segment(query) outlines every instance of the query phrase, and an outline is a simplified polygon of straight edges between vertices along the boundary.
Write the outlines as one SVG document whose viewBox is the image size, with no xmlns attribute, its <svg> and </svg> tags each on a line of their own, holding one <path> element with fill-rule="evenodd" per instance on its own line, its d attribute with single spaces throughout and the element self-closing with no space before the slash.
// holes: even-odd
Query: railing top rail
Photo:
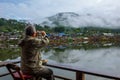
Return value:
<svg viewBox="0 0 120 80">
<path fill-rule="evenodd" d="M 107 72 L 99 70 L 92 69 L 82 68 L 75 66 L 68 65 L 59 63 L 50 63 L 46 65 L 52 67 L 53 67 L 61 69 L 73 71 L 77 72 L 81 72 L 87 74 L 98 76 L 109 78 L 114 79 L 120 79 L 120 74 L 115 73 L 111 72 L 112 73 L 108 72 Z"/>
<path fill-rule="evenodd" d="M 103 71 L 105 72 L 99 70 L 91 69 L 82 68 L 74 66 L 66 65 L 67 64 L 55 63 L 48 63 L 47 66 L 56 68 L 61 69 L 72 71 L 77 72 L 81 72 L 87 74 L 99 76 L 113 79 L 120 79 L 120 74 L 107 72 Z M 20 61 L 8 61 L 6 62 L 0 62 L 0 67 L 2 67 L 6 65 L 8 63 L 12 63 L 10 62 L 15 63 L 20 63 Z"/>
<path fill-rule="evenodd" d="M 0 62 L 0 67 L 6 66 L 6 64 L 11 63 L 20 63 L 20 61 L 2 61 L 4 62 Z"/>
</svg>

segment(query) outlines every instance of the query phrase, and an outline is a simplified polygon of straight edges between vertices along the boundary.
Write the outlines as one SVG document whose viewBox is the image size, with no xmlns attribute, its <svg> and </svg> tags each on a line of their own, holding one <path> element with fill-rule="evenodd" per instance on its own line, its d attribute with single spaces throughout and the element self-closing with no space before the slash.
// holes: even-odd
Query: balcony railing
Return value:
<svg viewBox="0 0 120 80">
<path fill-rule="evenodd" d="M 91 70 L 77 67 L 66 65 L 59 63 L 50 63 L 45 66 L 48 66 L 54 68 L 58 68 L 59 69 L 71 71 L 76 73 L 76 80 L 85 80 L 85 74 L 94 75 L 94 76 L 98 76 L 102 77 L 116 80 L 120 80 L 120 75 L 118 74 L 105 72 L 93 70 L 94 69 Z M 13 61 L 11 62 L 0 62 L 0 67 L 6 67 L 4 66 L 8 63 L 16 63 L 14 64 L 19 63 L 21 62 L 19 61 Z M 57 75 L 55 75 L 55 78 L 59 78 L 65 80 L 73 80 L 71 79 L 67 78 Z M 0 74 L 0 78 L 1 77 L 11 74 L 9 73 L 3 73 L 5 74 Z"/>
</svg>

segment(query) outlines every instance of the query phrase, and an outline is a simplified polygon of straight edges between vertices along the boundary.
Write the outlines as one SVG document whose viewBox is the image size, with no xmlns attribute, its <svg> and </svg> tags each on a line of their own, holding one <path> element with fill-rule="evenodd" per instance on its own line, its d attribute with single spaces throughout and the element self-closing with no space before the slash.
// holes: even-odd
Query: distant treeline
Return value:
<svg viewBox="0 0 120 80">
<path fill-rule="evenodd" d="M 60 25 L 55 27 L 44 25 L 46 26 L 42 26 L 39 24 L 33 24 L 35 25 L 37 30 L 44 30 L 48 33 L 58 33 L 63 32 L 67 34 L 81 33 L 88 34 L 103 33 L 120 33 L 120 28 L 118 29 L 103 28 L 93 26 L 81 27 L 78 28 L 67 26 L 68 27 L 64 26 L 60 26 Z M 0 32 L 12 32 L 19 31 L 17 32 L 22 31 L 24 31 L 25 26 L 29 23 L 24 22 L 26 21 L 19 20 L 19 21 L 14 19 L 10 19 L 0 18 Z"/>
</svg>

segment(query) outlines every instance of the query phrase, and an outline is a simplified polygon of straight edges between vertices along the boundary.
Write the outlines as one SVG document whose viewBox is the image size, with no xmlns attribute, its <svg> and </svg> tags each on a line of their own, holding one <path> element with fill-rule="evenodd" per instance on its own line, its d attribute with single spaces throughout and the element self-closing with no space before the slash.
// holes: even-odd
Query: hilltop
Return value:
<svg viewBox="0 0 120 80">
<path fill-rule="evenodd" d="M 116 18 L 112 20 L 112 19 L 105 18 L 97 15 L 88 13 L 84 14 L 80 14 L 72 12 L 61 12 L 63 13 L 58 13 L 54 15 L 47 17 L 41 20 L 37 23 L 43 26 L 46 26 L 44 25 L 52 27 L 58 26 L 73 27 L 77 27 L 75 28 L 82 27 L 90 27 L 88 26 L 92 27 L 90 26 L 94 27 L 107 28 L 120 28 L 120 21 L 119 23 L 120 19 L 118 18 Z"/>
</svg>

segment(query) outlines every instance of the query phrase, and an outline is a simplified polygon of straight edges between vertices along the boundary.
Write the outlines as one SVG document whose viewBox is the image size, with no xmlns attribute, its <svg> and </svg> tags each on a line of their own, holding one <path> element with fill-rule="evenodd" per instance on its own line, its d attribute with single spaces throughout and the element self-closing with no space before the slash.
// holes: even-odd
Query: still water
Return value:
<svg viewBox="0 0 120 80">
<path fill-rule="evenodd" d="M 48 62 L 56 63 L 60 63 L 68 65 L 77 66 L 82 68 L 98 70 L 103 71 L 110 72 L 118 74 L 120 74 L 120 47 L 116 46 L 118 47 L 112 46 L 114 47 L 100 48 L 87 49 L 78 47 L 76 49 L 75 47 L 69 48 L 61 47 L 60 45 L 60 48 L 54 48 L 43 50 L 41 52 L 43 59 L 48 59 Z M 65 77 L 65 75 L 73 79 L 74 80 L 75 78 L 73 77 L 75 77 L 74 73 L 70 72 L 67 72 L 56 69 L 53 69 L 55 74 L 64 75 Z M 111 80 L 109 79 L 101 78 L 93 76 L 87 75 L 86 76 L 86 80 Z M 17 52 L 16 54 L 12 54 L 9 56 L 13 58 L 13 60 L 19 60 L 20 58 L 18 53 L 18 56 L 16 56 Z M 10 76 L 7 77 L 3 78 L 0 79 L 1 80 L 10 80 Z M 1 68 L 0 73 L 1 73 L 5 70 L 6 72 L 5 68 Z M 0 59 L 4 59 L 1 57 L 0 55 Z M 8 60 L 10 60 L 10 58 L 5 59 Z M 64 74 L 64 73 L 68 73 L 69 74 Z M 12 50 L 14 50 L 13 48 Z M 9 54 L 8 52 L 7 54 Z"/>
</svg>

